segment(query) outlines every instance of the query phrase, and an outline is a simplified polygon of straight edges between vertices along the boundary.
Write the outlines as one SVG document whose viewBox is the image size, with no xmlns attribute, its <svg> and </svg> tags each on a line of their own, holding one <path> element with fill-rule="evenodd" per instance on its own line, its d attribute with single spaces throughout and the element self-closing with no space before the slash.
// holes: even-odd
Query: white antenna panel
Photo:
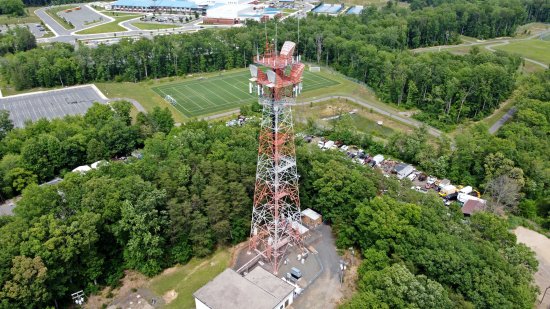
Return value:
<svg viewBox="0 0 550 309">
<path fill-rule="evenodd" d="M 267 73 L 268 79 L 270 82 L 271 83 L 276 83 L 276 76 L 277 76 L 275 72 L 271 70 L 269 70 L 265 73 Z"/>
<path fill-rule="evenodd" d="M 250 64 L 249 67 L 251 75 L 253 78 L 257 78 L 258 71 L 258 67 L 254 65 Z"/>
<path fill-rule="evenodd" d="M 296 44 L 293 42 L 289 41 L 285 41 L 285 42 L 282 47 L 280 54 L 281 56 L 286 57 L 291 56 L 293 55 Z"/>
</svg>

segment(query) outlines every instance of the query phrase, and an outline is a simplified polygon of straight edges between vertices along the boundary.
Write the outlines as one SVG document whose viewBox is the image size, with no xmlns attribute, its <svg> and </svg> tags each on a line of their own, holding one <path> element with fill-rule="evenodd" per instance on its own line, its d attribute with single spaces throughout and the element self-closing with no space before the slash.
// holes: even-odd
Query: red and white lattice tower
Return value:
<svg viewBox="0 0 550 309">
<path fill-rule="evenodd" d="M 300 206 L 298 184 L 299 176 L 297 172 L 291 107 L 295 102 L 295 98 L 302 90 L 302 75 L 305 65 L 299 62 L 299 57 L 293 57 L 295 42 L 286 41 L 279 54 L 275 45 L 267 43 L 264 55 L 257 55 L 254 60 L 256 65 L 250 65 L 251 76 L 249 90 L 258 94 L 262 110 L 261 129 L 259 139 L 258 159 L 249 249 L 259 254 L 273 265 L 273 273 L 277 274 L 280 263 L 284 260 L 288 246 L 295 246 L 302 247 L 302 240 L 299 230 L 301 226 Z"/>
</svg>

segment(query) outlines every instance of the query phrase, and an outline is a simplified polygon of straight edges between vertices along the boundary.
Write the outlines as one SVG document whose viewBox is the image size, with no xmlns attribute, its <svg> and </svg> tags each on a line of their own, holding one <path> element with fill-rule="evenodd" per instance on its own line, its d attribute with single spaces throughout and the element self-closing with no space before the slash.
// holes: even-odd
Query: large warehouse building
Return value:
<svg viewBox="0 0 550 309">
<path fill-rule="evenodd" d="M 227 269 L 193 294 L 195 298 L 195 304 L 197 309 L 242 309 L 246 308 L 263 309 L 282 309 L 287 307 L 294 302 L 294 287 L 261 267 L 256 267 L 246 275 L 242 276 L 231 269 Z"/>
</svg>

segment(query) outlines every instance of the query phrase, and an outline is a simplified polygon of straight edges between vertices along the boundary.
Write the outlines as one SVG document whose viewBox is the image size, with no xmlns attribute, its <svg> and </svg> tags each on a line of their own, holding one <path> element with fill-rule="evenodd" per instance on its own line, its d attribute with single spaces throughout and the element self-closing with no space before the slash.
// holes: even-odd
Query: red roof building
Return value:
<svg viewBox="0 0 550 309">
<path fill-rule="evenodd" d="M 465 202 L 461 210 L 465 217 L 466 216 L 470 216 L 476 212 L 483 211 L 485 210 L 486 206 L 486 205 L 483 200 L 477 200 L 471 199 Z"/>
</svg>

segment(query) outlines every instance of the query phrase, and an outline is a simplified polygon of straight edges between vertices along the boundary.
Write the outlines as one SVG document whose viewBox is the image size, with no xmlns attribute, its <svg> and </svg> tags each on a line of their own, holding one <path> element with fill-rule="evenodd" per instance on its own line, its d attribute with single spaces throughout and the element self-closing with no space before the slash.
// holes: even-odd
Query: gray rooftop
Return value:
<svg viewBox="0 0 550 309">
<path fill-rule="evenodd" d="M 409 168 L 410 165 L 405 163 L 401 163 L 397 165 L 396 165 L 394 169 L 395 171 L 399 173 L 401 171 L 407 168 Z"/>
<path fill-rule="evenodd" d="M 260 267 L 257 267 L 245 277 L 240 275 L 232 269 L 227 269 L 193 294 L 193 296 L 212 309 L 273 309 L 289 294 L 293 291 L 293 287 L 273 275 Z"/>
<path fill-rule="evenodd" d="M 280 279 L 261 267 L 256 267 L 246 275 L 243 277 L 269 293 L 275 297 L 280 301 L 290 294 L 294 289 L 294 287 Z"/>
</svg>

